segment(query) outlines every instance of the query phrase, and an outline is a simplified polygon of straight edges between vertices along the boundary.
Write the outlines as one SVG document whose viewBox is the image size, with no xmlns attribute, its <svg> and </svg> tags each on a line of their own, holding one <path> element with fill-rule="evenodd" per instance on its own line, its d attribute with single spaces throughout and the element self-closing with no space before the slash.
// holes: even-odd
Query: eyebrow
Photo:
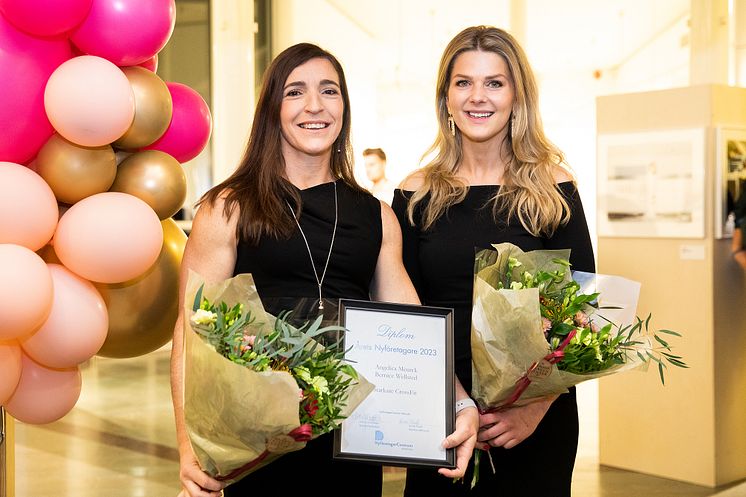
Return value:
<svg viewBox="0 0 746 497">
<path fill-rule="evenodd" d="M 285 85 L 284 89 L 291 87 L 299 87 L 304 88 L 308 85 L 303 81 L 294 81 Z M 335 81 L 327 79 L 320 80 L 320 86 L 332 85 L 339 88 L 339 84 Z"/>
<path fill-rule="evenodd" d="M 501 74 L 497 74 L 493 75 L 489 75 L 484 78 L 485 79 L 494 79 L 500 77 L 508 79 L 509 78 L 505 75 Z M 473 79 L 473 77 L 471 76 L 460 74 L 454 74 L 451 79 L 456 78 L 460 78 Z"/>
</svg>

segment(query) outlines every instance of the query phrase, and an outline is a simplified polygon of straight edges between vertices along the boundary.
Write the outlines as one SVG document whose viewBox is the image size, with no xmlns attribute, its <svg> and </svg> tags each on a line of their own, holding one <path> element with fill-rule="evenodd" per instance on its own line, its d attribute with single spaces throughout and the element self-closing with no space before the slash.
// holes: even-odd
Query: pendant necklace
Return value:
<svg viewBox="0 0 746 497">
<path fill-rule="evenodd" d="M 338 221 L 338 205 L 337 186 L 336 181 L 333 182 L 334 190 L 335 220 L 329 249 L 323 271 L 320 278 L 318 274 L 307 238 L 301 226 L 293 208 L 287 200 L 286 202 L 292 214 L 294 220 L 300 232 L 305 243 L 316 281 L 318 287 L 319 303 L 318 309 L 323 312 L 324 308 L 322 297 L 322 287 L 332 252 L 336 234 Z"/>
</svg>

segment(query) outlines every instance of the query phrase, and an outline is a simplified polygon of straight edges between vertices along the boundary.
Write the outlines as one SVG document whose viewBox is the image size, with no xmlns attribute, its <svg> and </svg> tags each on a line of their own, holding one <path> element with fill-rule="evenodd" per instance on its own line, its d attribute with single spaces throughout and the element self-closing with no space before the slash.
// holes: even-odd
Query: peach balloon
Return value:
<svg viewBox="0 0 746 497">
<path fill-rule="evenodd" d="M 25 353 L 38 363 L 51 368 L 68 368 L 83 363 L 97 353 L 105 341 L 108 327 L 108 315 L 103 299 L 92 283 L 77 276 L 60 265 L 49 263 L 48 267 L 53 280 L 54 296 L 50 314 L 44 324 L 29 338 L 23 341 L 21 345 Z"/>
<path fill-rule="evenodd" d="M 0 162 L 0 244 L 12 244 L 21 245 L 35 251 L 42 247 L 52 238 L 57 224 L 58 212 L 57 203 L 53 192 L 47 184 L 38 174 L 24 166 L 8 162 Z"/>
<path fill-rule="evenodd" d="M 9 414 L 20 421 L 31 424 L 41 424 L 50 423 L 61 418 L 74 407 L 80 395 L 82 384 L 82 378 L 78 368 L 58 369 L 47 368 L 30 359 L 26 354 L 22 354 L 21 376 L 17 388 L 7 403 L 6 408 Z"/>
<path fill-rule="evenodd" d="M 0 326 L 0 340 L 11 340 L 31 334 L 45 321 L 49 314 L 53 298 L 53 288 L 51 275 L 45 263 L 37 254 L 22 246 L 10 244 L 0 244 L 0 303 L 0 315 L 2 319 Z"/>
<path fill-rule="evenodd" d="M 157 215 L 145 202 L 129 194 L 114 192 L 107 192 L 87 197 L 74 205 L 61 217 L 54 239 L 54 247 L 58 257 L 67 268 L 85 279 L 105 283 L 116 283 L 130 280 L 144 273 L 157 260 L 163 240 L 163 232 Z"/>
<path fill-rule="evenodd" d="M 44 102 L 47 115 L 54 128 L 66 139 L 81 146 L 96 147 L 110 144 L 122 136 L 128 129 L 133 121 L 135 109 L 134 95 L 128 79 L 116 65 L 100 57 L 84 55 L 69 60 L 58 67 L 47 82 L 44 97 Z"/>
<path fill-rule="evenodd" d="M 96 284 L 97 288 L 105 300 L 109 317 L 109 329 L 105 343 L 98 352 L 99 356 L 119 358 L 135 357 L 156 350 L 171 340 L 178 313 L 179 287 L 179 271 L 187 237 L 174 220 L 169 218 L 161 222 L 164 233 L 164 243 L 158 260 L 146 273 L 133 280 L 117 284 Z"/>
<path fill-rule="evenodd" d="M 14 392 L 19 382 L 21 371 L 21 351 L 17 344 L 10 342 L 0 342 L 0 405 L 4 405 Z"/>
</svg>

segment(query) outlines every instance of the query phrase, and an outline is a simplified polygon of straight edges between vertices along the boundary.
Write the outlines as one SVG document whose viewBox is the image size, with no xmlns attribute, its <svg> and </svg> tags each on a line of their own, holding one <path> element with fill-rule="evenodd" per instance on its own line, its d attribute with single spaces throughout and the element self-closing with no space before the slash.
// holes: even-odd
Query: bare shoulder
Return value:
<svg viewBox="0 0 746 497">
<path fill-rule="evenodd" d="M 557 165 L 554 165 L 552 171 L 553 176 L 556 183 L 560 183 L 574 181 L 575 179 L 571 172 L 565 167 Z"/>
<path fill-rule="evenodd" d="M 226 202 L 226 193 L 222 193 L 212 202 L 204 201 L 197 210 L 192 225 L 192 233 L 196 232 L 199 235 L 206 235 L 210 238 L 215 239 L 235 239 L 235 232 L 239 216 L 238 205 L 227 213 L 225 212 Z"/>
<path fill-rule="evenodd" d="M 425 173 L 421 168 L 408 175 L 400 184 L 399 188 L 403 190 L 410 191 L 414 191 L 422 187 L 425 181 Z"/>
<path fill-rule="evenodd" d="M 237 240 L 236 231 L 238 216 L 238 207 L 234 208 L 231 213 L 225 214 L 225 196 L 221 195 L 213 202 L 203 202 L 197 210 L 192 225 L 192 229 L 188 239 L 183 258 L 182 267 L 182 275 L 188 268 L 195 271 L 208 281 L 219 281 L 230 277 L 235 266 Z"/>
</svg>

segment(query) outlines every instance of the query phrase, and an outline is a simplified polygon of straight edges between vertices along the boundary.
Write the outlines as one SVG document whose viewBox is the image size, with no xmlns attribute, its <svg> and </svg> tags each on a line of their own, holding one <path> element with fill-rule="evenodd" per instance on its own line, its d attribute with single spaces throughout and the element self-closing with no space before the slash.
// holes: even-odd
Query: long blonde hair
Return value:
<svg viewBox="0 0 746 497">
<path fill-rule="evenodd" d="M 430 198 L 422 213 L 422 227 L 427 230 L 451 206 L 464 200 L 469 187 L 454 174 L 462 158 L 462 137 L 458 129 L 452 135 L 448 123 L 447 95 L 455 59 L 464 52 L 478 50 L 496 53 L 505 60 L 511 74 L 515 95 L 509 132 L 506 136 L 508 156 L 503 177 L 503 184 L 492 201 L 493 216 L 506 215 L 508 220 L 517 216 L 523 227 L 535 236 L 551 236 L 559 225 L 566 223 L 570 216 L 568 203 L 557 187 L 554 177 L 554 167 L 564 166 L 564 157 L 561 151 L 545 137 L 538 109 L 538 93 L 536 81 L 525 54 L 515 39 L 507 32 L 498 28 L 486 26 L 468 27 L 455 36 L 445 49 L 439 65 L 436 95 L 436 110 L 439 127 L 436 139 L 423 157 L 435 152 L 436 156 L 419 172 L 424 178 L 423 184 L 411 197 L 408 208 L 408 219 L 413 225 L 416 206 L 429 194 Z"/>
</svg>

